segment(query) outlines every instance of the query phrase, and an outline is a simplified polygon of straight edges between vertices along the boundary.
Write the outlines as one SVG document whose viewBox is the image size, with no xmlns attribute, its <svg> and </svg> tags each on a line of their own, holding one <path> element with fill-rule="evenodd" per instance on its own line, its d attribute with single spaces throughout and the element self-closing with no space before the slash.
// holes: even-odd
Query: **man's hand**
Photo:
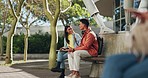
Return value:
<svg viewBox="0 0 148 78">
<path fill-rule="evenodd" d="M 75 50 L 73 48 L 69 47 L 68 52 L 73 52 Z"/>
</svg>

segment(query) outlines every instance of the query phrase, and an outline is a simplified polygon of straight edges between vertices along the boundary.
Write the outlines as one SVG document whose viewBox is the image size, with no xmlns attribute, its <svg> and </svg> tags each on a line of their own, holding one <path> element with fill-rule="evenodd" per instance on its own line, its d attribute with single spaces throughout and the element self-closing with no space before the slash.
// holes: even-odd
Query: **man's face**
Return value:
<svg viewBox="0 0 148 78">
<path fill-rule="evenodd" d="M 84 25 L 81 21 L 79 24 L 79 26 L 80 30 L 84 30 L 85 24 Z"/>
</svg>

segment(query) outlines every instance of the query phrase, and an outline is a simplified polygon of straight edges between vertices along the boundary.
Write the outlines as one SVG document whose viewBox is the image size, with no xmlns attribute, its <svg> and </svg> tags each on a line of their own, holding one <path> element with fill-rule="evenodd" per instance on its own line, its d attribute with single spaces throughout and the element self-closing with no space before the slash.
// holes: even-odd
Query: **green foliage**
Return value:
<svg viewBox="0 0 148 78">
<path fill-rule="evenodd" d="M 78 20 L 82 18 L 88 18 L 90 21 L 91 26 L 98 26 L 94 19 L 91 17 L 90 18 L 90 14 L 87 10 L 83 2 L 83 0 L 73 0 L 73 5 L 68 9 L 69 10 L 65 12 L 60 15 L 60 20 L 64 20 L 66 23 L 67 24 L 72 24 L 76 26 L 78 26 L 79 22 Z"/>
<path fill-rule="evenodd" d="M 88 19 L 90 20 L 90 26 L 93 26 L 98 27 L 98 25 L 94 19 L 92 18 Z"/>
<path fill-rule="evenodd" d="M 28 53 L 49 53 L 50 46 L 51 36 L 51 35 L 47 33 L 44 34 L 40 32 L 38 33 L 37 33 L 33 35 L 32 34 L 29 38 L 28 49 Z M 13 48 L 13 52 L 16 53 L 23 53 L 24 51 L 24 35 L 22 34 L 20 35 L 15 35 L 14 37 Z M 57 49 L 59 49 L 59 48 L 63 47 L 64 43 L 64 39 L 63 36 L 59 36 L 58 39 L 59 37 L 58 46 L 57 44 Z M 3 43 L 4 53 L 6 50 L 6 42 L 7 38 L 5 37 L 3 37 Z"/>
<path fill-rule="evenodd" d="M 65 20 L 66 24 L 73 24 L 77 19 L 82 18 L 83 18 L 87 17 L 85 18 L 90 17 L 90 15 L 87 11 L 85 7 L 80 7 L 82 6 L 76 3 L 75 2 L 72 6 L 72 7 L 69 8 L 68 11 L 65 12 L 60 15 L 60 19 L 61 19 Z"/>
<path fill-rule="evenodd" d="M 67 1 L 69 0 L 62 0 L 61 3 L 61 10 L 64 10 L 71 4 Z"/>
<path fill-rule="evenodd" d="M 7 39 L 4 35 L 2 38 L 3 42 L 3 52 L 6 53 L 6 45 Z"/>
<path fill-rule="evenodd" d="M 58 36 L 58 42 L 57 49 L 59 49 L 64 46 L 64 40 L 63 36 Z"/>
<path fill-rule="evenodd" d="M 4 27 L 4 23 L 6 23 L 6 25 L 9 25 L 10 24 L 12 20 L 12 16 L 10 12 L 10 8 L 9 8 L 6 0 L 0 0 L 0 28 Z M 2 25 L 2 23 L 3 23 L 3 24 Z"/>
<path fill-rule="evenodd" d="M 77 3 L 78 4 L 82 6 L 80 7 L 85 7 L 84 2 L 83 4 L 83 0 L 73 0 L 73 3 Z"/>
<path fill-rule="evenodd" d="M 13 45 L 13 52 L 15 53 L 19 52 L 23 53 L 24 49 L 24 35 L 23 34 L 21 35 L 16 35 L 14 36 Z"/>
<path fill-rule="evenodd" d="M 42 53 L 47 53 L 49 50 L 50 45 L 48 44 L 50 44 L 50 40 L 51 36 L 50 35 L 46 33 L 47 34 L 39 34 L 37 33 L 35 34 L 30 37 L 29 38 L 29 44 L 28 53 L 34 52 L 37 53 L 35 52 Z"/>
</svg>

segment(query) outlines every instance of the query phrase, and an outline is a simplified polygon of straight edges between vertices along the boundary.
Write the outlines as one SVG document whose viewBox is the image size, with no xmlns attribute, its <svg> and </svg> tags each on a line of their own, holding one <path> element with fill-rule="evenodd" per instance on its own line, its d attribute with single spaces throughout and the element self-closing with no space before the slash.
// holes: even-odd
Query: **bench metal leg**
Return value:
<svg viewBox="0 0 148 78">
<path fill-rule="evenodd" d="M 89 77 L 101 77 L 101 76 L 103 69 L 103 64 L 100 64 L 92 63 L 90 72 Z"/>
</svg>

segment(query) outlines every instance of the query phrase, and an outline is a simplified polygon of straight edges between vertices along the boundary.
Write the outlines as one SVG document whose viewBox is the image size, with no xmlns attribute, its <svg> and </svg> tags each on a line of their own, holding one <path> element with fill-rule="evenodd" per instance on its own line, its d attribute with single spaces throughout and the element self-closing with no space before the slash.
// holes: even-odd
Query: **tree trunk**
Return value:
<svg viewBox="0 0 148 78">
<path fill-rule="evenodd" d="M 50 27 L 52 28 L 50 28 L 51 32 L 51 42 L 49 56 L 49 69 L 53 68 L 54 66 L 55 68 L 56 62 L 56 55 L 57 41 L 57 32 L 56 27 L 54 23 L 55 23 L 53 20 Z"/>
<path fill-rule="evenodd" d="M 27 32 L 24 39 L 24 61 L 27 61 L 28 47 L 28 39 L 29 29 L 26 29 Z"/>
<path fill-rule="evenodd" d="M 6 48 L 6 54 L 5 63 L 7 64 L 11 64 L 13 60 L 13 40 L 14 32 L 16 25 L 18 21 L 18 19 L 16 17 L 13 21 L 11 28 L 8 34 Z"/>
<path fill-rule="evenodd" d="M 54 16 L 50 11 L 48 5 L 48 0 L 43 0 L 43 4 L 44 10 L 46 15 L 50 21 L 51 25 L 50 27 L 51 33 L 51 42 L 49 54 L 49 69 L 53 68 L 54 67 L 55 67 L 56 58 L 56 54 L 57 42 L 58 38 L 57 40 L 57 33 L 56 26 L 58 18 L 60 14 L 60 0 L 56 0 L 56 10 Z"/>
<path fill-rule="evenodd" d="M 2 43 L 3 45 L 2 40 L 2 33 L 0 33 L 0 56 L 4 55 L 3 54 L 3 46 Z"/>
<path fill-rule="evenodd" d="M 7 41 L 6 48 L 6 54 L 5 63 L 7 64 L 11 64 L 13 60 L 13 54 L 12 56 L 13 52 L 13 39 L 15 28 L 17 24 L 19 21 L 21 13 L 22 6 L 25 4 L 23 3 L 27 0 L 20 0 L 18 6 L 16 8 L 18 9 L 15 11 L 13 6 L 11 2 L 11 0 L 8 0 L 8 2 L 10 6 L 11 10 L 9 11 L 12 13 L 14 20 L 12 20 L 12 25 L 8 33 Z"/>
</svg>

